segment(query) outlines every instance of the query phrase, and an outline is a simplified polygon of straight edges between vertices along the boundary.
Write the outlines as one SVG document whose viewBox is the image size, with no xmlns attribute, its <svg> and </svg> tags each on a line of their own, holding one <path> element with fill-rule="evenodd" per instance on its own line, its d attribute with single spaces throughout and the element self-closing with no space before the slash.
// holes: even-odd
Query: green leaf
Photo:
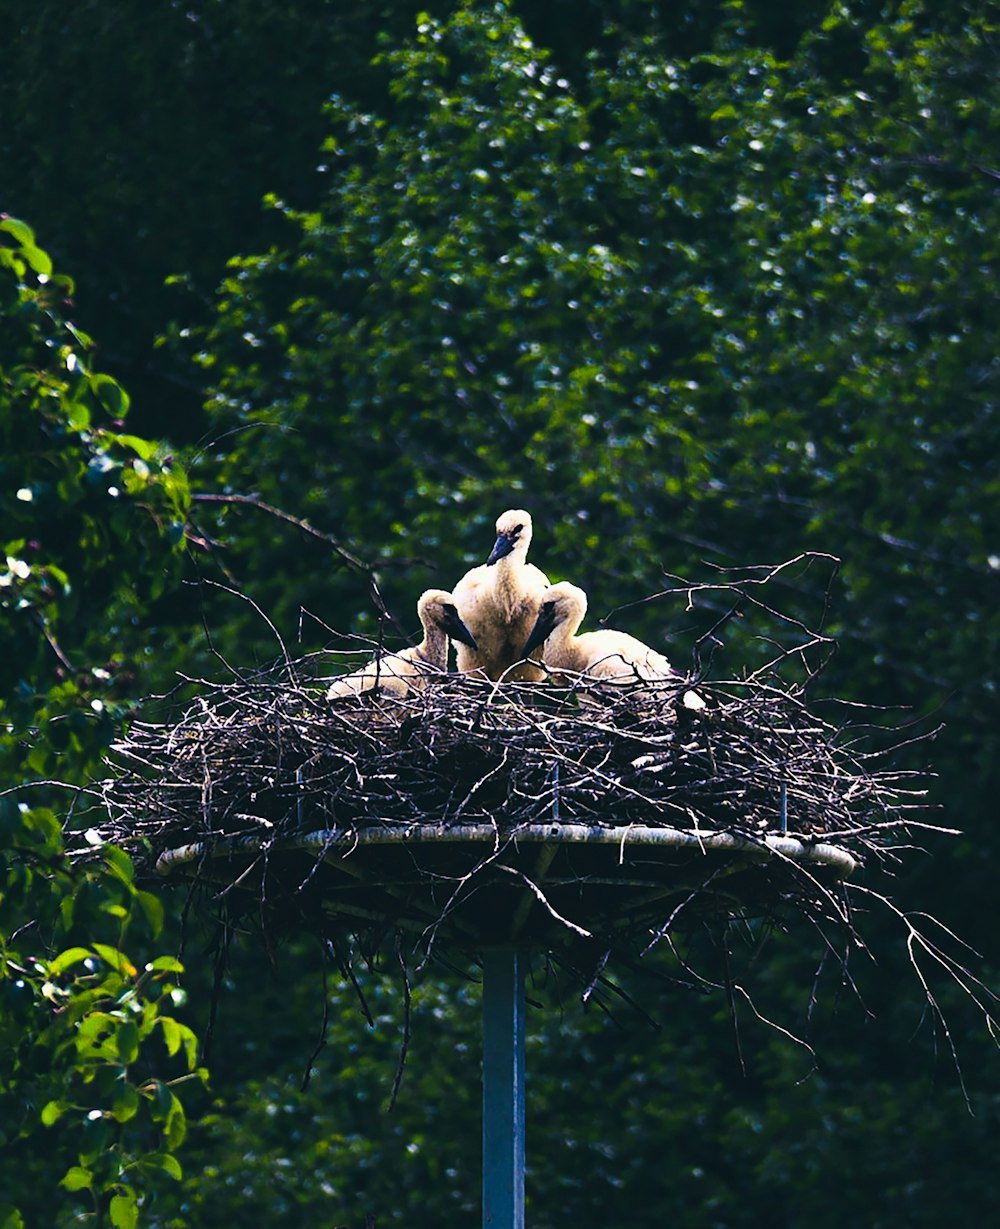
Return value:
<svg viewBox="0 0 1000 1229">
<path fill-rule="evenodd" d="M 23 257 L 28 264 L 37 274 L 47 277 L 53 271 L 53 264 L 47 252 L 37 246 L 25 244 L 21 249 Z"/>
<path fill-rule="evenodd" d="M 186 1116 L 182 1105 L 178 1098 L 171 1094 L 171 1102 L 164 1128 L 164 1134 L 167 1146 L 170 1151 L 175 1151 L 183 1142 L 186 1135 Z"/>
<path fill-rule="evenodd" d="M 182 1180 L 183 1176 L 183 1170 L 178 1160 L 172 1155 L 168 1153 L 154 1154 L 147 1158 L 148 1162 L 158 1164 L 161 1169 L 171 1177 L 178 1181 Z"/>
<path fill-rule="evenodd" d="M 12 272 L 13 278 L 3 277 L 0 281 L 0 307 L 6 313 L 15 310 L 19 302 L 18 288 L 16 283 L 24 274 L 24 262 L 18 258 L 12 250 L 0 244 L 0 269 L 6 269 Z"/>
<path fill-rule="evenodd" d="M 157 1121 L 165 1120 L 171 1110 L 174 1098 L 170 1090 L 162 1080 L 151 1080 L 146 1086 L 147 1091 L 152 1091 L 154 1103 L 153 1118 Z"/>
<path fill-rule="evenodd" d="M 158 1019 L 162 1027 L 165 1042 L 168 1052 L 171 1056 L 177 1053 L 183 1045 L 189 1070 L 194 1070 L 197 1062 L 198 1038 L 191 1028 L 170 1017 L 163 1016 Z"/>
<path fill-rule="evenodd" d="M 88 1115 L 83 1124 L 79 1137 L 79 1158 L 85 1165 L 104 1157 L 113 1140 L 110 1120 L 103 1115 L 92 1117 Z M 113 1130 L 119 1130 L 116 1125 Z"/>
<path fill-rule="evenodd" d="M 131 884 L 134 879 L 134 865 L 130 857 L 125 851 L 114 845 L 105 845 L 102 849 L 102 855 L 109 866 L 124 882 Z"/>
<path fill-rule="evenodd" d="M 48 1102 L 43 1108 L 40 1115 L 42 1123 L 47 1126 L 51 1126 L 61 1117 L 68 1107 L 66 1102 L 59 1100 L 54 1100 Z"/>
<path fill-rule="evenodd" d="M 129 977 L 135 977 L 138 971 L 125 954 L 115 948 L 105 944 L 95 943 L 94 950 L 105 962 L 117 971 Z"/>
<path fill-rule="evenodd" d="M 142 460 L 149 462 L 154 458 L 158 449 L 158 444 L 135 435 L 125 434 L 115 434 L 112 438 L 114 442 L 135 452 Z"/>
<path fill-rule="evenodd" d="M 149 891 L 139 890 L 136 894 L 136 899 L 140 907 L 154 938 L 160 934 L 164 921 L 164 906 L 158 897 Z"/>
<path fill-rule="evenodd" d="M 70 402 L 68 409 L 67 424 L 72 431 L 80 432 L 85 430 L 90 426 L 91 420 L 90 411 L 82 401 Z"/>
<path fill-rule="evenodd" d="M 68 574 L 61 568 L 54 564 L 48 563 L 45 568 L 46 574 L 57 581 L 65 593 L 69 592 L 71 586 Z"/>
<path fill-rule="evenodd" d="M 125 390 L 112 377 L 105 374 L 97 374 L 91 376 L 89 381 L 92 391 L 102 406 L 115 419 L 123 418 L 127 413 L 129 408 L 129 397 Z"/>
<path fill-rule="evenodd" d="M 171 1017 L 160 1017 L 159 1022 L 162 1028 L 164 1040 L 168 1053 L 172 1056 L 178 1052 L 181 1046 L 181 1031 L 179 1023 Z"/>
<path fill-rule="evenodd" d="M 49 977 L 57 977 L 74 965 L 93 957 L 95 953 L 92 949 L 81 947 L 72 947 L 62 952 L 48 965 Z"/>
<path fill-rule="evenodd" d="M 0 1204 L 0 1229 L 24 1229 L 24 1221 L 19 1211 L 11 1205 L 7 1204 Z"/>
<path fill-rule="evenodd" d="M 140 1097 L 136 1088 L 130 1083 L 125 1082 L 121 1084 L 112 1104 L 111 1112 L 113 1117 L 120 1122 L 126 1122 L 135 1116 L 140 1104 Z"/>
<path fill-rule="evenodd" d="M 174 957 L 168 956 L 161 956 L 156 958 L 145 966 L 147 971 L 160 971 L 178 973 L 184 973 L 184 967 L 182 963 Z"/>
<path fill-rule="evenodd" d="M 185 1052 L 185 1056 L 189 1070 L 194 1070 L 197 1062 L 198 1042 L 198 1037 L 188 1025 L 179 1024 L 181 1035 Z"/>
<path fill-rule="evenodd" d="M 137 1023 L 130 1019 L 121 1023 L 117 1033 L 117 1050 L 120 1061 L 127 1065 L 136 1061 L 139 1051 L 139 1028 Z"/>
<path fill-rule="evenodd" d="M 31 227 L 19 219 L 12 217 L 6 217 L 0 220 L 0 230 L 12 234 L 20 243 L 35 246 L 35 235 Z"/>
<path fill-rule="evenodd" d="M 138 1207 L 136 1193 L 129 1188 L 125 1189 L 114 1196 L 111 1201 L 109 1210 L 111 1223 L 117 1229 L 134 1229 L 138 1222 Z"/>
<path fill-rule="evenodd" d="M 76 1191 L 93 1188 L 93 1175 L 91 1171 L 81 1166 L 72 1166 L 61 1180 L 60 1185 L 70 1191 Z"/>
<path fill-rule="evenodd" d="M 77 1049 L 81 1054 L 90 1056 L 117 1057 L 116 1036 L 119 1020 L 108 1013 L 96 1011 L 88 1015 L 81 1023 L 77 1031 L 75 1042 Z"/>
</svg>

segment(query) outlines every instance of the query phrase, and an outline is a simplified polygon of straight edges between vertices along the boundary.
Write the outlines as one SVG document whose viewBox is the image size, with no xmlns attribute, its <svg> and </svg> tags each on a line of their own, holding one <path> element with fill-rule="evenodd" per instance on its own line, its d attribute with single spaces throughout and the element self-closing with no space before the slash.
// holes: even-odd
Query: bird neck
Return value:
<svg viewBox="0 0 1000 1229">
<path fill-rule="evenodd" d="M 549 645 L 558 648 L 568 647 L 576 636 L 583 621 L 585 612 L 575 609 L 570 609 L 565 616 L 553 629 L 549 637 Z"/>
<path fill-rule="evenodd" d="M 417 657 L 429 665 L 444 668 L 447 663 L 447 634 L 432 624 L 424 627 L 424 636 L 422 640 L 415 648 L 414 652 Z"/>
<path fill-rule="evenodd" d="M 500 598 L 509 602 L 520 590 L 519 579 L 525 566 L 525 551 L 519 546 L 515 551 L 496 562 L 495 590 Z"/>
</svg>

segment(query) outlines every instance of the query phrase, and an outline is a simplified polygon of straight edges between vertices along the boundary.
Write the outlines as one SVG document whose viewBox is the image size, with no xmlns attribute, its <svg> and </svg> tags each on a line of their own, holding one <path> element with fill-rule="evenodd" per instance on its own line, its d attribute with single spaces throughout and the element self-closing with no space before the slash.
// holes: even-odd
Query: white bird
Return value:
<svg viewBox="0 0 1000 1229">
<path fill-rule="evenodd" d="M 535 566 L 525 561 L 532 536 L 532 519 L 526 511 L 514 508 L 503 513 L 496 522 L 496 541 L 486 563 L 469 570 L 453 589 L 453 596 L 460 616 L 477 642 L 477 648 L 457 646 L 457 666 L 461 672 L 482 671 L 490 680 L 536 681 L 545 676 L 537 667 L 519 663 L 525 655 L 523 647 L 537 619 L 543 596 L 549 585 L 548 577 Z"/>
<path fill-rule="evenodd" d="M 543 659 L 558 684 L 570 685 L 570 675 L 585 675 L 597 679 L 651 683 L 666 681 L 681 683 L 685 677 L 674 668 L 665 656 L 629 634 L 609 629 L 577 634 L 587 612 L 587 596 L 582 589 L 566 581 L 550 587 L 544 594 L 538 618 L 522 650 L 526 654 L 544 644 Z M 700 710 L 706 707 L 704 699 L 691 689 L 683 693 L 682 703 L 689 709 Z"/>
<path fill-rule="evenodd" d="M 452 594 L 432 588 L 423 593 L 416 604 L 424 635 L 420 644 L 375 658 L 364 667 L 334 680 L 325 695 L 328 700 L 358 695 L 378 687 L 385 694 L 396 697 L 405 697 L 413 687 L 423 687 L 427 676 L 447 670 L 448 637 L 475 649 L 476 641 L 459 616 Z"/>
</svg>

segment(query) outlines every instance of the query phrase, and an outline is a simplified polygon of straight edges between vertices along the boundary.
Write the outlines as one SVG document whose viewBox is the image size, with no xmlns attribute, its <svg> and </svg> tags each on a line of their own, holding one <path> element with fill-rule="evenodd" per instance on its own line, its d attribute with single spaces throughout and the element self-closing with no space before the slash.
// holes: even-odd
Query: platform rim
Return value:
<svg viewBox="0 0 1000 1229">
<path fill-rule="evenodd" d="M 643 825 L 603 825 L 550 822 L 520 826 L 507 832 L 488 823 L 447 825 L 413 824 L 407 826 L 321 829 L 284 837 L 271 831 L 193 842 L 160 852 L 155 864 L 156 874 L 165 878 L 178 868 L 192 862 L 266 849 L 270 852 L 322 850 L 325 857 L 336 848 L 347 847 L 347 853 L 360 846 L 491 843 L 496 847 L 523 844 L 582 844 L 619 845 L 622 861 L 629 846 L 648 847 L 700 848 L 704 852 L 727 851 L 832 867 L 844 878 L 851 877 L 859 862 L 847 849 L 829 842 L 794 834 L 750 834 Z"/>
</svg>

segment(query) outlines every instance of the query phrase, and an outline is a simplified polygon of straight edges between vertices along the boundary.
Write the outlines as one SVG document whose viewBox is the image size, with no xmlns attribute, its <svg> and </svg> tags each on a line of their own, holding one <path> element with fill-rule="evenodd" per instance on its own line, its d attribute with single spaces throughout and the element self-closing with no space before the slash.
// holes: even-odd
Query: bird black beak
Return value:
<svg viewBox="0 0 1000 1229">
<path fill-rule="evenodd" d="M 553 602 L 543 604 L 529 637 L 522 651 L 522 656 L 527 657 L 533 649 L 544 643 L 552 631 L 555 623 Z"/>
<path fill-rule="evenodd" d="M 498 535 L 492 550 L 486 562 L 488 566 L 511 553 L 517 542 L 520 530 L 511 533 Z"/>
<path fill-rule="evenodd" d="M 477 642 L 471 632 L 461 619 L 455 606 L 445 606 L 443 618 L 441 624 L 442 628 L 451 639 L 459 641 L 474 650 L 478 649 Z"/>
</svg>

